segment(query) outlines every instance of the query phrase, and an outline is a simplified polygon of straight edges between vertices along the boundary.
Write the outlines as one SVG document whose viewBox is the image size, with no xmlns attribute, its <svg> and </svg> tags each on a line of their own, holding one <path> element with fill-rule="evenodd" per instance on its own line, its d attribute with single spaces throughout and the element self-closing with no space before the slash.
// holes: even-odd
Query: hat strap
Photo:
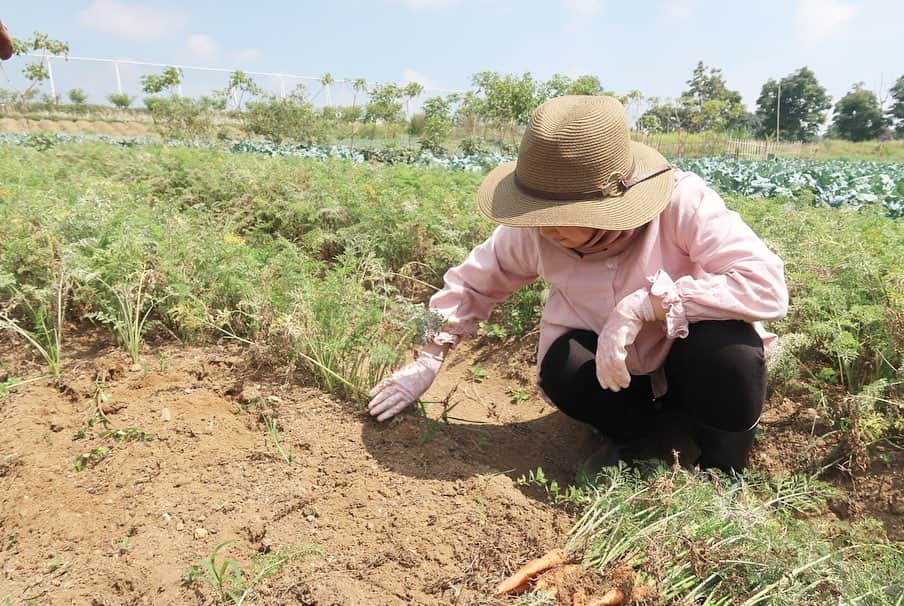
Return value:
<svg viewBox="0 0 904 606">
<path fill-rule="evenodd" d="M 632 176 L 637 165 L 633 162 L 624 176 L 617 172 L 613 172 L 603 187 L 591 191 L 575 192 L 552 192 L 533 188 L 524 184 L 519 178 L 516 170 L 514 176 L 514 183 L 519 190 L 530 196 L 549 200 L 564 201 L 579 201 L 592 200 L 616 195 L 612 190 L 617 187 L 620 195 L 640 182 L 650 179 L 674 168 L 672 164 L 668 163 L 649 170 L 636 176 Z"/>
</svg>

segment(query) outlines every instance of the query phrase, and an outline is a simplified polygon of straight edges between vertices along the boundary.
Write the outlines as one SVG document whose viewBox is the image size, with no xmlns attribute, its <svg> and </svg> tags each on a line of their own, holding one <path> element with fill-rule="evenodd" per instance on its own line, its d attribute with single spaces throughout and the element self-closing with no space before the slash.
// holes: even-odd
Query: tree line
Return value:
<svg viewBox="0 0 904 606">
<path fill-rule="evenodd" d="M 422 146 L 439 149 L 455 127 L 465 128 L 470 136 L 493 137 L 513 145 L 534 108 L 546 100 L 561 95 L 615 95 L 630 109 L 645 108 L 633 126 L 648 134 L 679 132 L 727 132 L 744 136 L 795 141 L 811 141 L 818 137 L 831 108 L 833 112 L 827 136 L 855 141 L 904 136 L 904 76 L 899 77 L 882 100 L 860 82 L 834 104 L 812 70 L 805 66 L 779 79 L 770 78 L 763 85 L 753 113 L 746 110 L 739 92 L 729 88 L 721 69 L 706 66 L 699 61 L 679 98 L 670 100 L 644 96 L 639 89 L 620 95 L 606 89 L 596 75 L 584 75 L 574 78 L 556 73 L 548 80 L 535 79 L 529 71 L 520 75 L 485 71 L 473 74 L 469 91 L 427 98 L 421 102 L 421 113 L 413 118 L 408 131 L 418 133 Z M 144 75 L 141 82 L 147 108 L 153 113 L 178 111 L 196 114 L 213 111 L 255 112 L 261 130 L 280 138 L 294 138 L 278 131 L 284 127 L 292 131 L 312 130 L 304 139 L 317 140 L 318 118 L 353 124 L 394 124 L 406 122 L 413 101 L 425 92 L 421 83 L 369 85 L 363 77 L 351 80 L 353 99 L 351 106 L 314 109 L 313 99 L 301 85 L 288 95 L 267 95 L 248 75 L 240 71 L 232 72 L 227 87 L 210 97 L 191 100 L 175 94 L 182 80 L 182 70 L 169 66 L 159 74 Z M 14 41 L 17 54 L 36 53 L 43 57 L 25 65 L 22 72 L 31 84 L 18 98 L 27 101 L 34 97 L 39 85 L 49 77 L 43 58 L 48 55 L 67 55 L 68 44 L 37 32 L 31 38 Z M 136 99 L 124 94 L 110 94 L 107 99 L 117 107 L 128 108 Z M 68 96 L 73 105 L 84 105 L 88 96 L 81 89 L 72 89 Z M 324 89 L 332 85 L 336 80 L 328 72 L 319 80 Z M 359 95 L 366 101 L 358 105 Z"/>
</svg>

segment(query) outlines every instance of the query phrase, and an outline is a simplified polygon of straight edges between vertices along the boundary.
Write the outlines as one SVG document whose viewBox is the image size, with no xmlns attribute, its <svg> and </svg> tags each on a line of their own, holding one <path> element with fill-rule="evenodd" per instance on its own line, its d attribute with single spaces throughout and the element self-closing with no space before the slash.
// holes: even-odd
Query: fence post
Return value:
<svg viewBox="0 0 904 606">
<path fill-rule="evenodd" d="M 50 57 L 46 56 L 45 58 L 49 77 L 49 81 L 51 89 L 51 95 L 54 100 L 56 99 L 55 85 L 54 81 L 53 74 Z"/>
<path fill-rule="evenodd" d="M 114 69 L 116 78 L 117 87 L 117 91 L 119 95 L 123 94 L 121 81 L 121 77 L 118 62 L 113 62 Z"/>
</svg>

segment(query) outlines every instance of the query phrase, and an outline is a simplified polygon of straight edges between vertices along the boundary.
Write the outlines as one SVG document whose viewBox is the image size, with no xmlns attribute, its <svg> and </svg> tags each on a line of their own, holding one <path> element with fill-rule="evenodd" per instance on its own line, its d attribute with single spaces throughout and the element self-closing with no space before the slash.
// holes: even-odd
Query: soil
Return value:
<svg viewBox="0 0 904 606">
<path fill-rule="evenodd" d="M 154 125 L 136 121 L 113 122 L 101 120 L 69 119 L 35 119 L 19 117 L 1 117 L 0 122 L 0 132 L 28 133 L 41 132 L 80 135 L 100 135 L 138 137 L 155 136 Z"/>
<path fill-rule="evenodd" d="M 387 423 L 375 423 L 361 409 L 311 387 L 305 376 L 256 365 L 248 351 L 232 344 L 190 348 L 166 343 L 147 345 L 137 366 L 102 333 L 73 327 L 68 334 L 62 388 L 48 380 L 20 386 L 0 402 L 0 598 L 51 604 L 214 604 L 217 595 L 202 579 L 184 582 L 187 572 L 226 540 L 217 560 L 234 559 L 253 578 L 253 558 L 291 548 L 309 552 L 257 584 L 244 604 L 505 604 L 512 599 L 493 597 L 495 585 L 529 560 L 563 545 L 574 515 L 566 508 L 549 504 L 544 491 L 515 481 L 538 467 L 561 484 L 572 482 L 577 467 L 599 443 L 587 428 L 559 414 L 541 400 L 532 384 L 534 342 L 472 343 L 455 352 L 425 400 L 448 401 L 447 422 L 430 421 L 412 409 Z M 857 477 L 835 514 L 847 516 L 879 515 L 890 532 L 900 535 L 900 460 L 881 471 Z M 756 449 L 754 465 L 777 473 L 792 467 L 810 435 L 800 429 L 801 408 L 788 401 L 771 402 L 763 439 Z M 37 377 L 43 368 L 8 335 L 0 335 L 0 376 Z M 103 435 L 103 424 L 88 425 L 99 405 L 113 430 L 132 428 L 154 439 L 119 442 Z M 280 443 L 293 462 L 284 461 L 259 418 L 260 409 L 276 421 Z M 99 445 L 110 449 L 80 472 L 73 462 Z M 442 404 L 432 404 L 430 418 L 442 415 Z M 474 366 L 485 368 L 485 376 L 475 383 Z M 517 390 L 527 390 L 528 399 L 515 404 Z"/>
</svg>

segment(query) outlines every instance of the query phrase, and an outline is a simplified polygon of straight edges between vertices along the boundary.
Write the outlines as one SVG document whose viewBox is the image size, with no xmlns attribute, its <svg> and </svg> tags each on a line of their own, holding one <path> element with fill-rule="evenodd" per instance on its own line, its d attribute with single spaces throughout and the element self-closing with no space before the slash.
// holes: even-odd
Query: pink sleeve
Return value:
<svg viewBox="0 0 904 606">
<path fill-rule="evenodd" d="M 713 190 L 701 183 L 699 187 L 693 187 L 683 194 L 700 198 L 682 206 L 676 226 L 677 243 L 705 273 L 697 276 L 681 276 L 674 280 L 663 270 L 651 278 L 651 293 L 663 298 L 669 337 L 686 337 L 688 322 L 707 320 L 737 319 L 752 322 L 782 318 L 787 313 L 788 299 L 782 260 L 769 249 L 735 211 L 728 210 L 722 198 Z"/>
<path fill-rule="evenodd" d="M 488 318 L 494 306 L 519 288 L 533 281 L 538 275 L 538 247 L 529 229 L 499 226 L 486 241 L 474 248 L 463 263 L 448 270 L 444 276 L 444 287 L 430 299 L 429 309 L 445 318 L 443 326 L 434 338 L 434 343 L 454 346 L 464 337 L 474 332 L 478 323 Z"/>
</svg>

